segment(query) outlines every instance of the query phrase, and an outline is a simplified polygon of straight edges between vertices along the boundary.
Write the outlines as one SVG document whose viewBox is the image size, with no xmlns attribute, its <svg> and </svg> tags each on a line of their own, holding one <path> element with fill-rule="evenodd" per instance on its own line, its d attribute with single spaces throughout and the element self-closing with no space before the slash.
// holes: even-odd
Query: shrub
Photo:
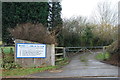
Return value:
<svg viewBox="0 0 120 80">
<path fill-rule="evenodd" d="M 24 24 L 18 24 L 14 29 L 12 28 L 8 29 L 10 33 L 11 33 L 13 37 L 17 39 L 21 39 L 26 40 L 33 41 L 41 43 L 50 44 L 56 44 L 56 40 L 54 35 L 51 35 L 49 31 L 46 29 L 48 28 L 46 28 L 41 24 L 34 24 L 30 23 L 26 23 Z"/>
<path fill-rule="evenodd" d="M 119 48 L 118 47 L 118 40 L 117 40 L 110 45 L 106 47 L 106 51 L 112 54 L 117 53 Z"/>
<path fill-rule="evenodd" d="M 7 69 L 8 70 L 17 68 L 21 68 L 19 67 L 21 66 L 16 63 L 2 63 L 1 66 L 3 69 Z"/>
</svg>

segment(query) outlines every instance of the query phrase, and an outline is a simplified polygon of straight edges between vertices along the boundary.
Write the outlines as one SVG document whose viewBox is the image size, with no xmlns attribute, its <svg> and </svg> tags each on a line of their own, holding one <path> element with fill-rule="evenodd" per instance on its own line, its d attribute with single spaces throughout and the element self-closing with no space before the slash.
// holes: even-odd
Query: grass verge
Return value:
<svg viewBox="0 0 120 80">
<path fill-rule="evenodd" d="M 56 66 L 51 66 L 38 68 L 21 68 L 9 70 L 4 70 L 2 74 L 3 77 L 12 76 L 21 76 L 33 74 L 38 72 L 49 71 L 47 70 L 52 70 L 60 68 L 65 65 L 69 63 L 69 59 L 67 58 L 63 59 L 63 60 L 56 63 Z M 1 74 L 0 73 L 0 75 L 1 75 Z"/>
<path fill-rule="evenodd" d="M 4 77 L 9 76 L 22 76 L 31 74 L 44 71 L 49 70 L 55 69 L 59 67 L 57 66 L 47 66 L 49 67 L 36 68 L 21 68 L 10 70 L 6 70 L 2 72 L 2 76 Z"/>
<path fill-rule="evenodd" d="M 104 53 L 100 53 L 95 56 L 96 59 L 101 60 L 105 60 L 110 58 L 110 53 L 106 52 Z"/>
</svg>

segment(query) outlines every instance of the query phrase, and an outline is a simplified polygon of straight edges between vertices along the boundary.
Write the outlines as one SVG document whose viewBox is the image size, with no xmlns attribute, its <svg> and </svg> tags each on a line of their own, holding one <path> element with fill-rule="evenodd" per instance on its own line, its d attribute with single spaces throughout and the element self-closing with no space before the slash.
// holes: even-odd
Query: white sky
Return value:
<svg viewBox="0 0 120 80">
<path fill-rule="evenodd" d="M 105 1 L 109 1 L 107 0 L 62 0 L 61 4 L 62 6 L 62 18 L 69 18 L 73 16 L 83 16 L 90 17 L 90 14 L 91 16 L 93 11 L 96 7 L 98 2 Z M 119 2 L 117 1 L 120 1 L 120 0 L 109 0 L 111 3 L 115 5 L 115 4 Z"/>
</svg>

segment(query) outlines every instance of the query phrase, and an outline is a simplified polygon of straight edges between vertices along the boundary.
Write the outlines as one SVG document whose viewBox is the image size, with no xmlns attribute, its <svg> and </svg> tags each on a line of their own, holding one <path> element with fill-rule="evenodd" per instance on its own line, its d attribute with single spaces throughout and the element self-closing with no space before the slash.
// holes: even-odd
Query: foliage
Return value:
<svg viewBox="0 0 120 80">
<path fill-rule="evenodd" d="M 79 39 L 80 36 L 78 34 L 74 33 L 66 33 L 68 34 L 64 35 L 64 46 L 72 46 L 70 47 L 75 46 L 80 46 L 80 37 Z"/>
<path fill-rule="evenodd" d="M 12 43 L 13 44 L 12 40 L 13 42 L 12 35 L 6 30 L 9 28 L 14 28 L 18 25 L 17 24 L 29 23 L 27 22 L 34 23 L 40 23 L 44 25 L 44 27 L 48 27 L 49 31 L 54 30 L 53 28 L 58 26 L 62 28 L 61 26 L 62 26 L 61 12 L 62 8 L 61 7 L 60 2 L 31 2 L 33 3 L 27 2 L 20 2 L 12 3 L 14 2 L 8 3 L 10 2 L 6 2 L 4 3 L 3 1 L 2 7 L 2 11 L 3 9 L 2 14 L 3 14 L 2 17 L 3 22 L 2 23 L 3 27 L 2 30 L 3 35 L 2 37 L 4 42 L 6 42 L 8 44 Z M 58 37 L 57 35 L 58 41 L 58 42 L 62 40 L 59 39 L 61 39 L 61 35 L 59 35 Z"/>
<path fill-rule="evenodd" d="M 15 62 L 14 64 L 14 53 L 13 55 L 14 52 L 12 47 L 2 47 L 1 46 L 0 51 L 2 54 L 1 67 L 1 68 L 5 69 L 9 69 L 18 68 L 19 64 L 18 66 Z"/>
<path fill-rule="evenodd" d="M 111 44 L 112 45 L 106 46 L 106 51 L 112 54 L 115 53 L 117 53 L 119 48 L 118 47 L 118 40 L 116 40 L 116 41 Z"/>
<path fill-rule="evenodd" d="M 13 37 L 17 39 L 21 39 L 31 41 L 33 41 L 46 44 L 56 44 L 55 36 L 50 34 L 49 30 L 48 32 L 47 29 L 44 27 L 42 26 L 44 25 L 38 24 L 27 23 L 25 24 L 16 25 L 18 26 L 13 29 L 12 28 L 10 29 L 9 30 Z"/>
<path fill-rule="evenodd" d="M 109 24 L 102 24 L 100 25 L 94 24 L 87 22 L 86 18 L 82 17 L 78 17 L 76 18 L 66 19 L 63 21 L 63 31 L 62 36 L 63 34 L 63 39 L 64 43 L 63 41 L 64 46 L 105 46 L 110 44 L 117 39 L 117 34 L 118 36 L 117 32 L 118 28 L 117 26 L 113 26 Z"/>
<path fill-rule="evenodd" d="M 82 17 L 79 18 L 81 19 L 76 18 L 78 19 L 69 20 L 65 20 L 64 23 L 63 33 L 64 37 L 63 39 L 64 41 L 64 46 L 93 46 L 93 45 L 94 39 L 93 41 L 94 36 L 92 32 L 92 28 L 91 25 L 90 25 L 86 23 L 84 17 L 83 20 L 82 19 Z M 84 21 L 83 22 L 79 22 L 82 21 Z M 77 21 L 79 20 L 81 21 Z"/>
<path fill-rule="evenodd" d="M 19 67 L 21 66 L 16 63 L 10 62 L 12 63 L 2 63 L 1 66 L 2 68 L 8 70 L 17 68 L 21 68 Z"/>
<path fill-rule="evenodd" d="M 110 58 L 110 53 L 106 52 L 104 53 L 100 53 L 95 56 L 97 58 L 95 59 L 102 60 L 106 60 Z"/>
<path fill-rule="evenodd" d="M 10 47 L 0 47 L 0 52 L 1 54 L 2 52 L 1 48 L 2 50 L 3 48 L 3 53 L 6 54 L 10 54 L 11 52 L 13 55 L 14 49 L 15 51 L 14 47 L 10 46 L 12 47 L 8 46 Z M 12 52 L 11 51 L 12 49 Z"/>
<path fill-rule="evenodd" d="M 29 2 L 14 2 L 16 3 L 12 2 L 3 2 L 2 5 L 2 15 L 3 13 L 2 18 L 2 26 L 3 24 L 2 29 L 2 36 L 3 34 L 2 38 L 4 42 L 9 43 L 11 41 L 12 41 L 10 34 L 7 30 L 7 28 L 13 28 L 18 24 L 29 22 L 36 23 L 41 23 L 46 26 L 47 26 L 47 22 L 49 11 L 49 6 L 47 2 L 31 2 L 33 3 Z"/>
<path fill-rule="evenodd" d="M 92 28 L 90 26 L 86 26 L 84 30 L 83 35 L 81 35 L 81 46 L 93 46 L 93 38 L 94 36 L 92 32 Z"/>
<path fill-rule="evenodd" d="M 3 52 L 3 57 L 4 55 L 3 60 L 3 64 L 7 63 L 11 63 L 14 62 L 14 54 L 4 54 Z"/>
<path fill-rule="evenodd" d="M 118 40 L 114 41 L 113 43 L 108 46 L 106 46 L 104 47 L 106 51 L 110 53 L 110 57 L 106 62 L 113 65 L 120 66 L 120 48 L 119 43 L 120 45 L 119 37 L 118 35 Z"/>
<path fill-rule="evenodd" d="M 72 19 L 67 20 L 69 19 L 65 19 L 63 22 L 63 31 L 62 29 L 63 33 L 62 31 L 63 38 L 63 42 L 64 46 L 80 46 L 80 33 L 79 35 L 80 30 L 79 25 L 77 24 L 79 24 L 76 20 Z"/>
<path fill-rule="evenodd" d="M 100 1 L 102 2 L 98 2 L 96 9 L 94 10 L 94 14 L 92 19 L 94 19 L 94 23 L 97 24 L 95 23 L 100 24 L 107 24 L 116 25 L 117 24 L 118 14 L 117 5 L 111 6 L 111 2 L 109 1 Z"/>
<path fill-rule="evenodd" d="M 49 19 L 49 28 L 51 29 L 58 26 L 61 27 L 62 25 L 61 12 L 62 9 L 61 6 L 60 2 L 49 2 L 50 7 L 49 8 L 50 13 L 49 16 L 50 14 Z"/>
<path fill-rule="evenodd" d="M 49 12 L 50 10 L 48 21 L 48 27 L 50 31 L 52 31 L 56 29 L 58 30 L 56 31 L 55 32 L 58 44 L 58 46 L 63 46 L 63 39 L 62 41 L 63 35 L 61 35 L 62 33 L 62 22 L 63 24 L 61 16 L 61 10 L 62 10 L 60 2 L 56 2 L 58 1 L 54 2 L 49 2 Z"/>
</svg>

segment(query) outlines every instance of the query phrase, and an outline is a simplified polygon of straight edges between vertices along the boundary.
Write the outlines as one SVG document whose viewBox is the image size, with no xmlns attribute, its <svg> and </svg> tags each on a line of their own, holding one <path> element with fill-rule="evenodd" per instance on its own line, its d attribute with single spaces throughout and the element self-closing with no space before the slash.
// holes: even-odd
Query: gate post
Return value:
<svg viewBox="0 0 120 80">
<path fill-rule="evenodd" d="M 63 48 L 63 55 L 65 59 L 66 56 L 66 48 Z"/>
<path fill-rule="evenodd" d="M 55 45 L 53 43 L 51 46 L 51 62 L 52 66 L 55 66 Z"/>
</svg>

